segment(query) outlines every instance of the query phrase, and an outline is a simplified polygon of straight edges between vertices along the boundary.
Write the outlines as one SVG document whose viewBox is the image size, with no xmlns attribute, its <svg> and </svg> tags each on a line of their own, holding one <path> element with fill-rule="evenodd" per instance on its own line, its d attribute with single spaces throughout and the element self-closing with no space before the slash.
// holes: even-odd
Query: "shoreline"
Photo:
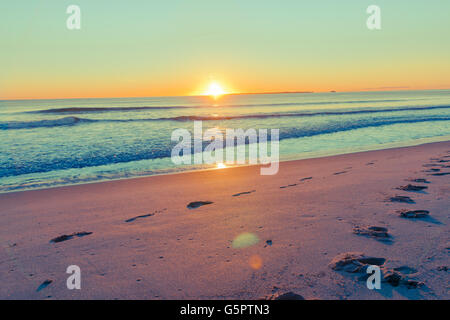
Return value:
<svg viewBox="0 0 450 320">
<path fill-rule="evenodd" d="M 450 239 L 448 235 L 449 179 L 450 141 L 416 146 L 355 153 L 322 158 L 281 162 L 279 174 L 272 176 L 260 176 L 258 166 L 251 166 L 139 178 L 2 194 L 0 198 L 0 240 L 2 244 L 0 268 L 6 270 L 0 293 L 1 299 L 256 299 L 292 291 L 308 299 L 450 299 L 446 285 Z M 358 274 L 332 269 L 333 261 L 342 254 L 356 253 L 382 260 L 383 273 L 394 269 L 405 280 L 396 287 L 383 280 L 381 290 L 369 290 Z M 67 290 L 66 285 L 66 268 L 71 265 L 79 266 L 82 273 L 81 290 Z M 414 219 L 399 216 L 398 210 L 428 210 L 429 216 Z M 388 236 L 383 238 L 362 232 L 368 226 L 384 227 Z M 408 184 L 424 186 L 425 191 L 407 191 L 397 189 Z M 409 197 L 413 203 L 402 203 L 389 200 L 398 196 Z M 411 179 L 425 179 L 429 183 L 412 182 Z"/>
<path fill-rule="evenodd" d="M 317 151 L 311 152 L 305 157 L 298 158 L 299 155 L 291 156 L 281 160 L 279 163 L 307 160 L 332 157 L 341 155 L 356 154 L 360 153 L 401 148 L 406 148 L 410 147 L 436 143 L 449 142 L 450 140 L 450 136 L 444 136 L 440 137 L 436 137 L 424 138 L 402 142 L 396 142 L 379 145 L 370 145 L 368 150 L 364 147 L 357 148 L 344 153 L 342 149 L 338 153 L 330 151 L 325 151 L 321 152 Z M 190 173 L 199 172 L 219 170 L 225 170 L 243 167 L 257 166 L 258 168 L 263 165 L 258 164 L 254 165 L 246 164 L 244 165 L 230 166 L 224 169 L 216 168 L 206 168 L 190 169 L 179 171 L 137 175 L 129 177 L 106 179 L 86 182 L 72 183 L 51 186 L 32 188 L 26 188 L 17 190 L 5 191 L 0 191 L 0 195 L 13 193 L 34 191 L 51 189 L 75 186 L 94 184 L 127 180 L 138 179 L 143 179 L 158 176 L 166 176 Z"/>
</svg>

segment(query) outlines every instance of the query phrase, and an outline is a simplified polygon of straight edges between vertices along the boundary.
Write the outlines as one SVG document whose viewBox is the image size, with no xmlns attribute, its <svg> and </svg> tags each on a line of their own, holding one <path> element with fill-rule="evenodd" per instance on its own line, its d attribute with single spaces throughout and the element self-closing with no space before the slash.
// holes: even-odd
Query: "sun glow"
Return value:
<svg viewBox="0 0 450 320">
<path fill-rule="evenodd" d="M 219 83 L 215 82 L 213 82 L 209 84 L 208 88 L 205 92 L 204 95 L 212 96 L 212 97 L 216 98 L 228 93 L 222 88 L 222 87 Z"/>
<path fill-rule="evenodd" d="M 228 167 L 223 163 L 218 163 L 217 166 L 218 169 L 223 169 Z"/>
</svg>

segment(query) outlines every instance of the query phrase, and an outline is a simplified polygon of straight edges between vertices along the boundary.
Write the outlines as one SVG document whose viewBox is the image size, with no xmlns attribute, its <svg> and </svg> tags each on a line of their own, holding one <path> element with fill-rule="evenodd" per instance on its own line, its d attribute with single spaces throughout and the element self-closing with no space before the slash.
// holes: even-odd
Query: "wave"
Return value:
<svg viewBox="0 0 450 320">
<path fill-rule="evenodd" d="M 438 109 L 450 109 L 450 106 L 433 106 L 429 107 L 406 107 L 375 109 L 352 110 L 344 111 L 331 111 L 311 112 L 289 113 L 252 114 L 244 115 L 218 116 L 203 116 L 193 115 L 172 117 L 158 118 L 128 119 L 91 119 L 74 117 L 72 116 L 54 120 L 45 120 L 22 122 L 13 121 L 9 122 L 0 122 L 0 130 L 21 129 L 27 129 L 44 127 L 46 128 L 64 126 L 70 126 L 84 123 L 107 122 L 125 123 L 130 122 L 172 121 L 184 122 L 191 121 L 208 121 L 231 120 L 254 119 L 279 118 L 288 117 L 303 117 L 322 116 L 333 115 L 337 116 L 341 115 L 370 114 L 390 112 L 413 111 L 420 111 Z"/>
<path fill-rule="evenodd" d="M 360 110 L 340 111 L 332 111 L 312 112 L 290 113 L 261 114 L 238 115 L 234 116 L 199 116 L 195 115 L 172 117 L 173 118 L 168 118 L 146 119 L 149 120 L 159 120 L 188 121 L 202 120 L 203 121 L 228 120 L 239 119 L 261 119 L 270 118 L 293 117 L 305 117 L 327 115 L 342 115 L 363 114 L 378 113 L 389 112 L 412 111 L 422 110 L 445 109 L 449 109 L 450 106 L 433 106 L 431 107 L 410 107 L 400 108 L 378 109 L 371 110 L 369 109 Z"/>
<path fill-rule="evenodd" d="M 37 128 L 48 127 L 69 126 L 74 125 L 78 123 L 85 122 L 93 122 L 97 120 L 83 119 L 75 117 L 66 117 L 61 119 L 49 120 L 27 121 L 20 121 L 0 122 L 0 130 L 19 129 L 26 129 Z"/>
<path fill-rule="evenodd" d="M 215 108 L 250 107 L 279 106 L 295 106 L 318 105 L 326 105 L 364 103 L 381 103 L 405 101 L 405 99 L 398 99 L 394 100 L 360 100 L 338 101 L 328 101 L 306 102 L 297 102 L 275 103 L 265 103 L 243 104 L 206 105 L 191 105 L 155 106 L 127 107 L 79 107 L 57 108 L 47 109 L 35 111 L 31 111 L 28 113 L 48 113 L 52 114 L 54 113 L 58 114 L 63 113 L 89 113 L 112 112 L 144 111 L 147 110 L 182 109 L 191 108 Z"/>
<path fill-rule="evenodd" d="M 142 107 L 78 107 L 60 108 L 48 109 L 35 111 L 31 111 L 28 113 L 48 113 L 52 114 L 54 113 L 58 114 L 63 113 L 90 113 L 111 112 L 115 112 L 113 111 L 120 112 L 132 111 L 151 110 L 165 109 L 182 108 L 188 108 L 188 106 L 160 106 L 148 107 L 144 106 Z"/>
<path fill-rule="evenodd" d="M 103 148 L 98 149 L 94 148 L 88 152 L 85 152 L 83 157 L 73 155 L 78 153 L 79 150 L 73 150 L 67 153 L 63 158 L 35 159 L 31 161 L 26 161 L 25 165 L 17 166 L 15 162 L 11 161 L 0 163 L 0 177 L 14 176 L 33 173 L 42 173 L 57 170 L 63 170 L 75 168 L 83 168 L 92 167 L 145 160 L 166 158 L 170 157 L 174 143 L 168 138 L 171 134 L 167 134 L 162 138 L 157 138 L 153 137 L 142 140 L 140 144 L 130 145 L 126 144 L 118 145 L 111 150 Z M 280 140 L 295 138 L 309 137 L 373 127 L 379 127 L 398 124 L 403 124 L 429 122 L 450 121 L 450 116 L 437 116 L 425 118 L 421 117 L 406 117 L 394 118 L 387 117 L 379 119 L 368 118 L 355 121 L 351 119 L 334 121 L 317 124 L 307 124 L 302 127 L 281 128 L 279 136 Z M 210 143 L 204 142 L 204 147 Z M 243 143 L 248 144 L 248 140 Z"/>
</svg>

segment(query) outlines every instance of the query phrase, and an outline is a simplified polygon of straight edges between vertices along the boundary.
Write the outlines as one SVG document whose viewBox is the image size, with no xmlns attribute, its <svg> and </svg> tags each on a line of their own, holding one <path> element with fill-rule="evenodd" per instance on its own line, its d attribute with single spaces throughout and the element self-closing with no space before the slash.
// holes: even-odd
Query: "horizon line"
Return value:
<svg viewBox="0 0 450 320">
<path fill-rule="evenodd" d="M 390 92 L 413 91 L 429 91 L 446 90 L 450 90 L 450 88 L 415 89 L 409 87 L 392 87 L 392 90 L 389 90 L 390 87 L 381 87 L 379 88 L 368 88 L 363 90 L 345 91 L 332 90 L 326 91 L 278 91 L 270 92 L 272 91 L 254 92 L 243 92 L 241 93 L 237 92 L 227 93 L 220 96 L 224 96 L 253 95 L 288 94 L 303 94 L 326 93 L 345 93 L 368 92 Z M 0 101 L 22 101 L 45 100 L 73 100 L 96 99 L 118 99 L 147 98 L 157 98 L 180 97 L 213 97 L 209 95 L 197 94 L 191 95 L 174 95 L 130 96 L 102 97 L 81 97 L 59 98 L 14 98 L 8 99 L 0 98 Z M 384 90 L 380 89 L 384 88 Z"/>
</svg>

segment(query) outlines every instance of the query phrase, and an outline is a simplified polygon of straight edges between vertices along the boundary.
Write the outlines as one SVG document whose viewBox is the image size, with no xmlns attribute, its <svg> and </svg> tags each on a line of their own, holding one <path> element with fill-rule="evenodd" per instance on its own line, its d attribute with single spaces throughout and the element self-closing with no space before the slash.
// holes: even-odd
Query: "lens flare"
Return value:
<svg viewBox="0 0 450 320">
<path fill-rule="evenodd" d="M 254 255 L 249 258 L 249 264 L 252 269 L 256 270 L 260 269 L 263 265 L 263 261 L 261 257 L 258 255 Z"/>
<path fill-rule="evenodd" d="M 232 243 L 232 247 L 236 249 L 240 249 L 252 246 L 258 243 L 261 240 L 255 234 L 251 233 L 242 233 L 235 238 Z"/>
</svg>

